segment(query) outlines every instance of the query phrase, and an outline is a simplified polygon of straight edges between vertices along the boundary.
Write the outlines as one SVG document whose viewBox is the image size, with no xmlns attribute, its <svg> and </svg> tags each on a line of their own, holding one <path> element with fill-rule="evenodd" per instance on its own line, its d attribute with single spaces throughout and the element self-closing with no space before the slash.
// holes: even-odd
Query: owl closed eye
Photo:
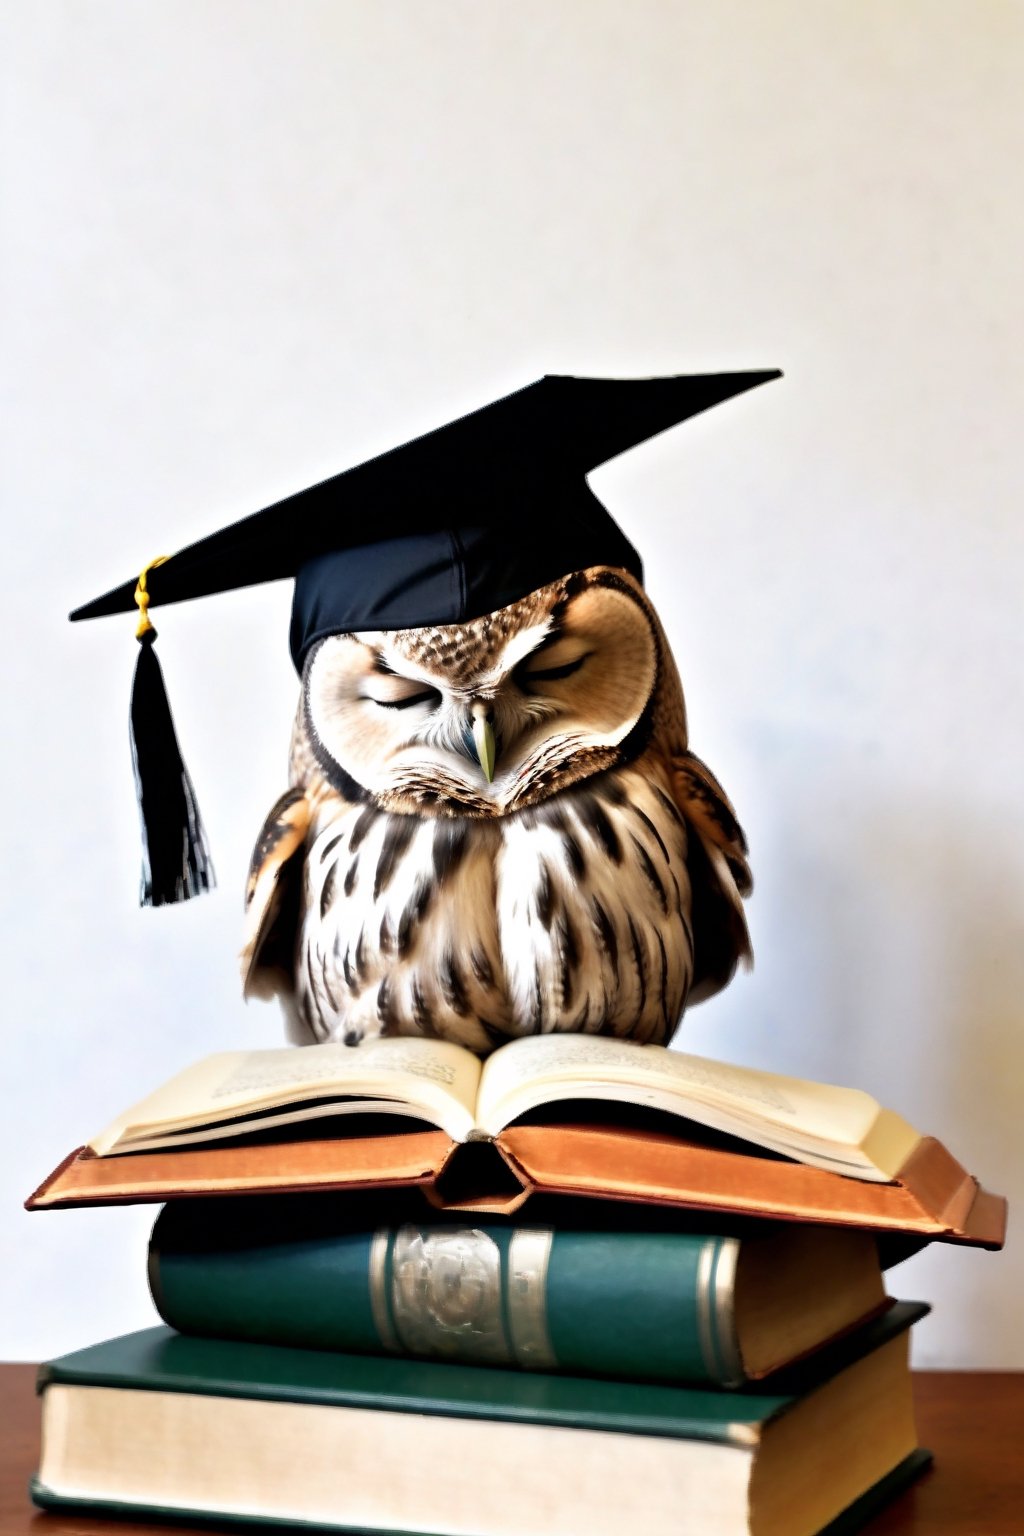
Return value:
<svg viewBox="0 0 1024 1536">
<path fill-rule="evenodd" d="M 305 681 L 306 729 L 325 775 L 344 791 L 358 786 L 395 813 L 416 814 L 431 806 L 436 813 L 500 816 L 543 799 L 584 775 L 620 760 L 622 741 L 640 722 L 653 694 L 658 662 L 654 633 L 634 595 L 609 571 L 606 584 L 587 584 L 573 599 L 548 587 L 519 604 L 466 626 L 327 638 L 311 656 Z M 482 763 L 480 747 L 485 735 L 493 746 Z"/>
</svg>

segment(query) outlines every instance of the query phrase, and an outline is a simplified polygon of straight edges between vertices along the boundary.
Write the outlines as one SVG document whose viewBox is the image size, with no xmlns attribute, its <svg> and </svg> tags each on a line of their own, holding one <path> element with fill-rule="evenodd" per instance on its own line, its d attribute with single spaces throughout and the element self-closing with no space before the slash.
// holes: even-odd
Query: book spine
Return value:
<svg viewBox="0 0 1024 1536">
<path fill-rule="evenodd" d="M 207 1236 L 197 1242 L 170 1206 L 159 1219 L 150 1245 L 149 1274 L 154 1301 L 165 1323 L 183 1333 L 352 1353 L 386 1353 L 495 1365 L 728 1387 L 743 1384 L 744 1374 L 735 1332 L 733 1288 L 739 1244 L 736 1238 L 672 1233 L 581 1232 L 532 1227 L 399 1226 L 359 1233 L 237 1237 L 220 1247 Z"/>
</svg>

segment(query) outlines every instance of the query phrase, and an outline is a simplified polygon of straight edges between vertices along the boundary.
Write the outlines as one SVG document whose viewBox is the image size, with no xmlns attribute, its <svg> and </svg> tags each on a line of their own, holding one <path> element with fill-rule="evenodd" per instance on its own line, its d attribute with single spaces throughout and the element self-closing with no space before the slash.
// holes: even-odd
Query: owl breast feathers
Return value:
<svg viewBox="0 0 1024 1536">
<path fill-rule="evenodd" d="M 257 842 L 249 878 L 243 971 L 247 995 L 281 995 L 293 1039 L 359 1041 L 392 1033 L 448 1038 L 483 1055 L 512 1037 L 539 1032 L 586 1031 L 666 1044 L 687 1005 L 719 990 L 751 952 L 741 902 L 751 887 L 745 839 L 722 788 L 688 748 L 682 688 L 662 628 L 641 586 L 623 571 L 598 566 L 552 583 L 498 612 L 462 625 L 328 637 L 313 648 L 305 665 L 292 751 L 292 787 L 271 811 Z"/>
</svg>

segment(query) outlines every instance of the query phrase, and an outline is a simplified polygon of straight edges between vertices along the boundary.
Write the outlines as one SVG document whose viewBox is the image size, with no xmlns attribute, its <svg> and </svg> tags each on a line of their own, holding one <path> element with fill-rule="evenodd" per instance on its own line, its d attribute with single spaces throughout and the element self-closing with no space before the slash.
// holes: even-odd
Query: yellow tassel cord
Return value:
<svg viewBox="0 0 1024 1536">
<path fill-rule="evenodd" d="M 150 598 L 147 584 L 149 572 L 166 561 L 169 557 L 162 555 L 149 562 L 140 573 L 134 594 L 134 599 L 139 609 L 140 616 L 135 638 L 140 640 L 149 632 L 154 629 L 148 613 Z"/>
</svg>

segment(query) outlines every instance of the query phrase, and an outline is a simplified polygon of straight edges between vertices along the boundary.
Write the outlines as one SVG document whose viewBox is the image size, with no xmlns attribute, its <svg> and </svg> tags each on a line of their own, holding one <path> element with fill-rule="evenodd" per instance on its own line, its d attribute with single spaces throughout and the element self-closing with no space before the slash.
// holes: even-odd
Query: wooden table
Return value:
<svg viewBox="0 0 1024 1536">
<path fill-rule="evenodd" d="M 864 1531 L 870 1536 L 1024 1536 L 1024 1373 L 928 1372 L 914 1374 L 920 1441 L 935 1452 L 936 1466 Z M 40 1411 L 34 1397 L 34 1366 L 0 1364 L 0 1536 L 165 1536 L 178 1527 L 35 1512 L 27 1497 L 27 1482 L 36 1465 Z M 205 1523 L 188 1529 L 207 1533 L 228 1528 Z"/>
</svg>

